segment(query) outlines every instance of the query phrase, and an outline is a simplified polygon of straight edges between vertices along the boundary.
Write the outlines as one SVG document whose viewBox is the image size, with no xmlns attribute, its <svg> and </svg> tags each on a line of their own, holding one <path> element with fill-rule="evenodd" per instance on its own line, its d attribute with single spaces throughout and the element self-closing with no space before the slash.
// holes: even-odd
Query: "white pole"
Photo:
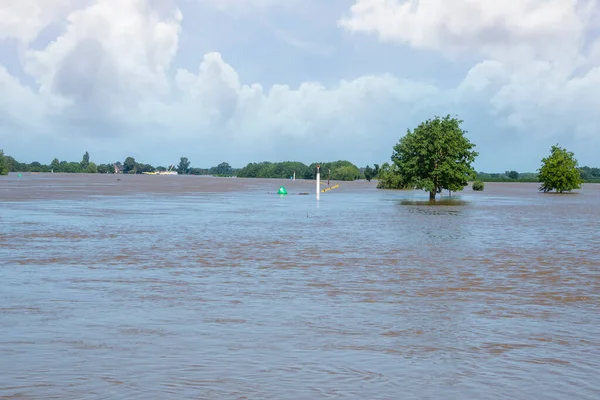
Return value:
<svg viewBox="0 0 600 400">
<path fill-rule="evenodd" d="M 295 182 L 296 178 L 296 174 L 294 170 L 293 175 L 293 179 Z"/>
<path fill-rule="evenodd" d="M 316 197 L 318 201 L 320 198 L 320 174 L 318 171 L 317 175 L 316 188 Z"/>
<path fill-rule="evenodd" d="M 320 175 L 319 166 L 317 166 L 316 183 L 316 199 L 319 200 L 320 198 Z"/>
</svg>

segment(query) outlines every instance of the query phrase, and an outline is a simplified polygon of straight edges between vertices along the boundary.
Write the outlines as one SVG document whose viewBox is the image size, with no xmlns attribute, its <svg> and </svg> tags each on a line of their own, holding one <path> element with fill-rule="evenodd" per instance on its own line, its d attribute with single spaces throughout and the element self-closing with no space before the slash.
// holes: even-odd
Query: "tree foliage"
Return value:
<svg viewBox="0 0 600 400">
<path fill-rule="evenodd" d="M 364 170 L 364 175 L 366 180 L 370 182 L 372 178 L 373 178 L 375 174 L 373 169 L 368 165 L 367 165 Z"/>
<path fill-rule="evenodd" d="M 60 167 L 60 161 L 56 158 L 54 158 L 51 163 L 50 166 L 51 171 L 54 172 L 58 172 Z"/>
<path fill-rule="evenodd" d="M 211 167 L 209 170 L 210 175 L 221 176 L 229 176 L 233 175 L 233 168 L 227 162 L 223 162 L 221 163 L 215 167 Z"/>
<path fill-rule="evenodd" d="M 128 157 L 124 160 L 123 167 L 123 172 L 129 174 L 135 174 L 137 171 L 137 167 L 136 169 L 137 164 L 134 157 Z"/>
<path fill-rule="evenodd" d="M 6 156 L 2 158 L 2 165 L 6 168 L 7 172 L 43 172 L 66 173 L 95 173 L 110 174 L 114 173 L 116 164 L 124 173 L 135 174 L 141 174 L 145 172 L 166 171 L 167 168 L 160 166 L 155 167 L 149 164 L 137 162 L 134 157 L 127 157 L 123 163 L 119 161 L 102 164 L 97 164 L 90 161 L 89 152 L 85 151 L 81 161 L 77 162 L 60 161 L 56 157 L 48 164 L 43 164 L 35 160 L 29 164 L 16 161 L 12 156 Z M 235 176 L 238 170 L 232 167 L 225 161 L 214 167 L 208 168 L 189 168 L 189 160 L 187 166 L 189 173 L 200 175 Z"/>
<path fill-rule="evenodd" d="M 84 154 L 80 163 L 82 170 L 87 171 L 85 172 L 89 171 L 88 168 L 88 167 L 90 163 L 90 156 L 88 152 L 86 151 Z"/>
<path fill-rule="evenodd" d="M 345 160 L 337 160 L 339 161 L 327 162 L 316 162 L 312 163 L 308 166 L 308 170 L 304 177 L 306 179 L 316 179 L 316 166 L 320 164 L 321 179 L 326 180 L 330 178 L 331 180 L 350 181 L 360 178 L 360 171 L 358 167 L 349 161 Z"/>
<path fill-rule="evenodd" d="M 519 172 L 513 171 L 511 178 L 511 171 L 507 171 L 502 173 L 477 172 L 476 176 L 476 180 L 484 182 L 538 182 L 538 178 L 537 173 L 531 172 Z"/>
<path fill-rule="evenodd" d="M 178 165 L 176 169 L 178 173 L 179 174 L 184 175 L 189 173 L 190 169 L 190 164 L 191 164 L 187 157 L 181 157 Z"/>
<path fill-rule="evenodd" d="M 385 162 L 379 169 L 378 175 L 378 179 L 377 188 L 382 189 L 400 189 L 404 188 L 403 178 L 397 165 Z"/>
<path fill-rule="evenodd" d="M 90 173 L 98 173 L 98 169 L 96 164 L 94 162 L 90 162 L 87 165 L 87 169 L 86 167 L 85 172 Z"/>
<path fill-rule="evenodd" d="M 582 181 L 585 182 L 591 182 L 600 183 L 600 168 L 593 168 L 586 166 L 579 168 L 580 173 Z"/>
<path fill-rule="evenodd" d="M 472 150 L 475 146 L 465 137 L 465 133 L 460 126 L 463 121 L 446 115 L 443 119 L 437 116 L 418 125 L 412 132 L 408 130 L 406 135 L 394 146 L 394 151 L 391 158 L 396 168 L 388 167 L 384 174 L 385 181 L 380 187 L 399 189 L 404 188 L 421 189 L 430 193 L 430 199 L 435 201 L 435 196 L 443 190 L 460 191 L 467 185 L 469 179 L 474 179 L 476 174 L 471 165 L 478 153 Z"/>
<path fill-rule="evenodd" d="M 97 165 L 97 172 L 103 174 L 115 173 L 114 172 L 114 166 L 110 164 L 101 164 Z"/>
<path fill-rule="evenodd" d="M 335 170 L 331 171 L 331 175 L 329 175 L 329 169 L 326 175 L 322 175 L 324 179 L 328 179 L 342 181 L 352 181 L 360 178 L 360 172 L 359 168 L 353 165 L 345 165 L 347 166 L 342 166 L 335 169 Z"/>
<path fill-rule="evenodd" d="M 7 175 L 9 171 L 9 169 L 7 165 L 6 166 L 6 162 L 3 150 L 0 149 L 0 175 Z"/>
<path fill-rule="evenodd" d="M 578 168 L 578 162 L 574 157 L 574 153 L 568 151 L 564 148 L 555 145 L 551 147 L 551 155 L 542 159 L 542 165 L 539 171 L 539 180 L 542 184 L 539 189 L 540 191 L 547 192 L 554 190 L 559 193 L 568 192 L 574 189 L 579 189 L 582 183 L 581 174 Z"/>
<path fill-rule="evenodd" d="M 484 189 L 484 182 L 477 180 L 473 183 L 472 188 L 475 191 L 483 191 Z"/>
<path fill-rule="evenodd" d="M 330 162 L 315 162 L 308 166 L 300 162 L 287 161 L 274 163 L 270 162 L 250 163 L 236 173 L 239 178 L 268 178 L 287 179 L 292 177 L 295 171 L 297 179 L 316 179 L 316 166 L 320 164 L 321 179 L 341 180 L 346 181 L 354 180 L 360 178 L 360 171 L 358 167 L 350 162 L 345 160 Z"/>
<path fill-rule="evenodd" d="M 517 171 L 511 170 L 513 171 L 507 171 L 505 174 L 511 179 L 515 179 L 513 180 L 519 179 L 519 173 Z"/>
</svg>

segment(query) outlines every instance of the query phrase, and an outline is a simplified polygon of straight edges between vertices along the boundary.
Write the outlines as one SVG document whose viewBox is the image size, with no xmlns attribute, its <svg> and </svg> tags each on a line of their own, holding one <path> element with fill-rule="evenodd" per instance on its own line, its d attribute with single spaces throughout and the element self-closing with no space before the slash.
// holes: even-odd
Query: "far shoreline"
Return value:
<svg viewBox="0 0 600 400">
<path fill-rule="evenodd" d="M 116 173 L 100 173 L 78 172 L 9 172 L 6 176 L 23 176 L 32 175 L 55 176 L 114 176 L 118 177 L 145 176 L 152 177 L 152 179 L 163 179 L 167 178 L 172 179 L 175 177 L 191 177 L 200 178 L 223 179 L 256 180 L 265 180 L 295 182 L 315 182 L 315 179 L 298 178 L 294 180 L 289 178 L 255 177 L 248 177 L 228 176 L 187 174 L 167 175 L 138 174 Z M 470 187 L 476 181 L 480 181 L 486 183 L 500 183 L 523 184 L 535 184 L 541 182 L 529 179 L 522 180 L 518 179 L 513 180 L 509 179 L 475 179 L 469 181 L 466 187 Z M 363 178 L 351 180 L 337 180 L 331 179 L 330 182 L 345 183 L 356 182 L 377 183 L 378 179 L 372 179 L 369 181 Z M 600 184 L 600 182 L 594 181 L 585 181 L 581 184 Z M 381 190 L 413 190 L 411 189 L 385 189 L 381 188 Z M 321 181 L 323 184 L 323 177 Z"/>
</svg>

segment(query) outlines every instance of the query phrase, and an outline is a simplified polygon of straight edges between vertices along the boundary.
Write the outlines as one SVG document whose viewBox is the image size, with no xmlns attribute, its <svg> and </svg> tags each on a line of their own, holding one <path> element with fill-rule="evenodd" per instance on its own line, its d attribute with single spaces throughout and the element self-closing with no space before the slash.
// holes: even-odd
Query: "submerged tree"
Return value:
<svg viewBox="0 0 600 400">
<path fill-rule="evenodd" d="M 555 145 L 551 147 L 551 155 L 542 159 L 542 165 L 539 171 L 539 180 L 542 184 L 539 189 L 540 191 L 547 192 L 554 190 L 559 193 L 568 192 L 574 189 L 579 189 L 582 182 L 577 160 L 574 157 L 574 153 L 568 151 L 564 148 Z"/>
<path fill-rule="evenodd" d="M 387 174 L 397 175 L 396 179 L 387 176 L 389 182 L 394 182 L 393 188 L 408 188 L 421 189 L 430 193 L 430 200 L 435 200 L 436 194 L 445 189 L 453 191 L 461 191 L 468 183 L 468 179 L 475 179 L 476 173 L 471 165 L 478 153 L 472 150 L 475 146 L 465 137 L 465 133 L 460 126 L 463 121 L 446 115 L 443 119 L 437 116 L 422 123 L 412 131 L 408 130 L 406 135 L 402 137 L 394 149 L 392 160 L 397 168 L 386 171 Z"/>
</svg>

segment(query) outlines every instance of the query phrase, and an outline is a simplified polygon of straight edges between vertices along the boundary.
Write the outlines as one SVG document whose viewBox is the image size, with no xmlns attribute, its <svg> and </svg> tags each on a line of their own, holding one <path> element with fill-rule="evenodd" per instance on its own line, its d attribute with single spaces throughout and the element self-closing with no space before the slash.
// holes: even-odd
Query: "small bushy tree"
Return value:
<svg viewBox="0 0 600 400">
<path fill-rule="evenodd" d="M 547 192 L 554 190 L 559 193 L 568 192 L 574 189 L 579 189 L 582 182 L 577 160 L 574 157 L 574 153 L 568 151 L 564 148 L 555 145 L 551 147 L 551 155 L 542 159 L 542 165 L 539 171 L 538 179 L 542 184 L 539 189 L 540 191 Z"/>
<path fill-rule="evenodd" d="M 484 183 L 481 181 L 475 181 L 472 186 L 472 189 L 475 191 L 483 191 L 484 189 Z"/>
</svg>

